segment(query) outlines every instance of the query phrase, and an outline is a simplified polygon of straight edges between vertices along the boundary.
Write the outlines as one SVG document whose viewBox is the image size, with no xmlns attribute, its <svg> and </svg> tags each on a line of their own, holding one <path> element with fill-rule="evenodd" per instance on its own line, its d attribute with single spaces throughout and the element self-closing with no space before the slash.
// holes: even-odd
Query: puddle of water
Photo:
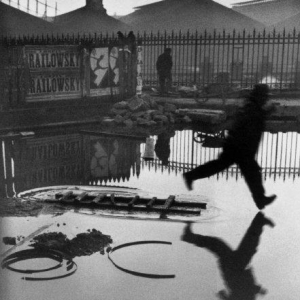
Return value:
<svg viewBox="0 0 300 300">
<path fill-rule="evenodd" d="M 235 166 L 218 175 L 196 182 L 192 192 L 187 192 L 181 177 L 181 173 L 192 167 L 217 157 L 220 148 L 205 147 L 193 139 L 194 131 L 179 131 L 166 143 L 169 147 L 168 166 L 155 154 L 154 160 L 145 162 L 142 158 L 145 148 L 145 141 L 124 141 L 120 138 L 79 135 L 54 135 L 50 137 L 38 137 L 16 141 L 10 145 L 5 144 L 5 161 L 0 185 L 8 197 L 23 191 L 46 186 L 67 185 L 87 185 L 91 187 L 105 185 L 138 188 L 151 194 L 176 195 L 185 195 L 208 203 L 208 209 L 202 213 L 201 220 L 192 225 L 193 234 L 219 238 L 233 250 L 238 248 L 257 212 L 246 184 Z M 142 294 L 144 299 L 218 299 L 217 293 L 224 290 L 230 294 L 229 281 L 237 281 L 236 273 L 224 275 L 218 256 L 206 247 L 200 247 L 181 240 L 185 226 L 184 222 L 167 222 L 163 220 L 149 220 L 129 219 L 104 216 L 88 209 L 65 211 L 60 215 L 55 215 L 53 211 L 40 208 L 34 216 L 26 213 L 19 217 L 10 212 L 1 219 L 1 237 L 22 235 L 26 237 L 46 224 L 51 224 L 44 232 L 62 232 L 72 239 L 79 233 L 94 228 L 112 237 L 114 247 L 125 243 L 144 240 L 159 240 L 172 242 L 172 246 L 162 245 L 137 246 L 117 251 L 112 256 L 120 266 L 143 273 L 176 274 L 174 279 L 158 280 L 134 276 L 116 269 L 107 256 L 97 253 L 75 259 L 78 266 L 76 273 L 66 279 L 39 283 L 21 281 L 20 275 L 0 269 L 4 300 L 18 299 L 22 294 L 22 299 L 67 299 L 72 295 L 72 300 L 81 300 L 83 292 L 86 299 L 95 299 L 103 296 L 109 299 L 140 299 Z M 261 166 L 267 193 L 275 193 L 278 197 L 274 204 L 266 209 L 266 215 L 277 224 L 273 229 L 265 225 L 259 237 L 259 241 L 250 263 L 251 267 L 250 280 L 239 281 L 244 290 L 243 298 L 234 299 L 260 299 L 261 295 L 255 295 L 251 298 L 251 289 L 256 283 L 267 289 L 266 300 L 297 299 L 299 293 L 297 275 L 300 271 L 299 240 L 296 233 L 300 230 L 299 219 L 300 135 L 294 132 L 272 134 L 265 132 L 258 155 L 258 161 Z M 11 248 L 2 245 L 1 253 Z M 29 245 L 24 243 L 18 250 L 25 249 Z"/>
</svg>

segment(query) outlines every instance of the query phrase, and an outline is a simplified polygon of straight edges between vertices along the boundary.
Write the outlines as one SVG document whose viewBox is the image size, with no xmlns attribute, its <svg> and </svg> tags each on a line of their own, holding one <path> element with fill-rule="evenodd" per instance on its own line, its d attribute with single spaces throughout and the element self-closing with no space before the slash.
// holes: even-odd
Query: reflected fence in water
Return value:
<svg viewBox="0 0 300 300">
<path fill-rule="evenodd" d="M 147 169 L 156 172 L 179 174 L 218 157 L 222 150 L 221 143 L 226 133 L 222 131 L 214 134 L 189 130 L 182 131 L 168 131 L 153 137 L 155 155 L 152 161 L 142 160 L 145 150 L 145 137 L 131 138 L 111 134 L 107 135 L 80 133 L 64 135 L 58 134 L 52 136 L 10 137 L 1 141 L 0 178 L 0 197 L 13 196 L 22 191 L 41 187 L 59 185 L 104 185 L 108 183 L 128 182 L 132 176 L 139 178 L 139 174 Z M 296 132 L 276 133 L 264 132 L 257 156 L 257 160 L 261 166 L 264 178 L 293 178 L 300 177 L 300 134 Z M 241 177 L 240 169 L 234 165 L 228 169 L 214 176 L 218 178 Z"/>
<path fill-rule="evenodd" d="M 199 165 L 203 164 L 218 157 L 222 150 L 220 140 L 220 133 L 213 135 L 207 135 L 201 132 L 189 131 L 179 131 L 174 137 L 170 138 L 169 144 L 170 152 L 168 164 L 163 164 L 157 155 L 153 161 L 142 161 L 142 169 L 148 168 L 156 171 L 182 173 L 194 168 Z M 257 155 L 257 160 L 261 167 L 264 178 L 271 177 L 275 179 L 279 177 L 283 178 L 290 177 L 296 178 L 300 176 L 300 134 L 296 132 L 289 132 L 285 133 L 281 132 L 276 133 L 264 132 L 260 146 Z M 218 178 L 226 176 L 226 178 L 234 176 L 237 178 L 241 176 L 240 171 L 236 164 L 222 172 L 214 176 Z M 143 144 L 141 151 L 143 153 L 145 149 L 145 144 Z M 153 137 L 156 143 L 158 137 Z M 198 135 L 204 137 L 199 140 Z"/>
<path fill-rule="evenodd" d="M 95 135 L 80 133 L 67 135 L 61 134 L 57 134 L 52 136 L 32 137 L 27 138 L 21 137 L 13 138 L 7 138 L 1 142 L 0 177 L 0 196 L 6 197 L 7 196 L 11 197 L 22 191 L 42 187 L 60 185 L 102 185 L 108 182 L 113 182 L 128 181 L 131 175 L 138 176 L 140 172 L 140 146 L 145 140 L 143 137 L 135 140 L 117 137 L 112 135 L 108 136 Z"/>
</svg>

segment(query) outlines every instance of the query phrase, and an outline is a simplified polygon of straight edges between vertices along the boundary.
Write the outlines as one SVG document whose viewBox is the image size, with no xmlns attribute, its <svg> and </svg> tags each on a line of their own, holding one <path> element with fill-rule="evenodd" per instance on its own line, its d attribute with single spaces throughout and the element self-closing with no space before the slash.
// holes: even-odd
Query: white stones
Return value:
<svg viewBox="0 0 300 300">
<path fill-rule="evenodd" d="M 191 120 L 193 122 L 200 122 L 214 124 L 218 124 L 224 122 L 226 119 L 226 114 L 224 111 L 218 110 L 198 109 L 180 109 L 176 111 L 178 112 L 177 113 L 182 116 L 183 115 L 188 116 Z"/>
</svg>

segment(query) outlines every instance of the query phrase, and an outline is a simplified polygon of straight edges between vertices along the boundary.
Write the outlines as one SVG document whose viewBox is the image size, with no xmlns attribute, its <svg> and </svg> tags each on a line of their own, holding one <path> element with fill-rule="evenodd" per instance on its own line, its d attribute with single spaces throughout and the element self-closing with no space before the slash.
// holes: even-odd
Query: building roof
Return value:
<svg viewBox="0 0 300 300">
<path fill-rule="evenodd" d="M 112 17 L 107 15 L 106 10 L 103 6 L 102 0 L 88 0 L 85 6 L 70 12 L 58 16 L 54 18 L 54 23 L 58 26 L 61 33 L 81 33 L 79 34 L 88 33 L 110 33 L 125 30 L 125 32 L 128 28 L 127 25 L 120 21 Z"/>
<path fill-rule="evenodd" d="M 273 2 L 278 0 L 252 0 L 250 1 L 241 2 L 235 3 L 234 2 L 233 7 L 240 6 L 246 6 L 259 4 L 269 2 Z"/>
<path fill-rule="evenodd" d="M 138 9 L 134 12 L 119 19 L 131 26 L 131 30 L 138 31 L 156 32 L 158 31 L 178 31 L 180 30 L 184 32 L 188 30 L 195 31 L 204 32 L 205 28 L 209 33 L 214 30 L 221 31 L 225 30 L 230 32 L 234 29 L 240 31 L 245 29 L 247 30 L 260 29 L 264 27 L 262 24 L 233 10 L 211 0 L 165 0 L 136 8 Z"/>
<path fill-rule="evenodd" d="M 232 9 L 262 23 L 267 26 L 273 25 L 289 18 L 300 12 L 300 0 L 255 0 L 253 1 L 249 1 L 242 3 L 237 3 L 233 5 Z"/>
<path fill-rule="evenodd" d="M 276 29 L 276 31 L 281 31 L 286 30 L 286 32 L 291 32 L 295 29 L 297 33 L 297 35 L 300 29 L 300 9 L 299 12 L 295 14 L 291 17 L 286 19 L 271 26 L 269 27 L 272 29 Z"/>
<path fill-rule="evenodd" d="M 55 33 L 56 29 L 54 25 L 50 23 L 32 15 L 10 6 L 1 2 L 0 3 L 0 34 L 6 36 L 26 35 L 47 34 Z"/>
</svg>

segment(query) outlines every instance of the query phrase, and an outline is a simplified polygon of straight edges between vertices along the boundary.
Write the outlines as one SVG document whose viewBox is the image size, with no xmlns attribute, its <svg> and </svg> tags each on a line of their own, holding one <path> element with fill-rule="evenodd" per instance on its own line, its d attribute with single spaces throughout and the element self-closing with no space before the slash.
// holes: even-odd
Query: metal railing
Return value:
<svg viewBox="0 0 300 300">
<path fill-rule="evenodd" d="M 300 33 L 295 30 L 291 33 L 271 31 L 256 32 L 255 30 L 251 33 L 244 32 L 240 33 L 233 32 L 229 33 L 224 32 L 211 34 L 194 32 L 165 34 L 160 33 L 139 35 L 138 40 L 143 47 L 144 62 L 143 71 L 144 84 L 150 86 L 157 85 L 157 75 L 155 67 L 156 60 L 166 47 L 172 48 L 173 65 L 172 74 L 174 87 L 181 85 L 188 86 L 195 85 L 202 87 L 215 83 L 227 84 L 231 87 L 236 88 L 250 88 L 255 84 L 261 82 L 269 84 L 271 88 L 281 90 L 292 89 L 296 89 L 300 87 L 300 55 L 299 51 L 300 37 Z"/>
<path fill-rule="evenodd" d="M 282 90 L 300 88 L 300 33 L 295 30 L 293 32 L 257 31 L 251 32 L 216 32 L 212 34 L 205 32 L 174 32 L 170 34 L 164 33 L 137 33 L 136 38 L 137 43 L 143 47 L 143 65 L 142 70 L 143 84 L 147 86 L 157 86 L 156 60 L 166 47 L 172 48 L 173 65 L 172 74 L 174 86 L 189 86 L 196 85 L 200 88 L 212 84 L 225 84 L 235 89 L 244 88 L 251 88 L 254 84 L 261 82 L 269 84 L 271 88 Z M 12 48 L 24 45 L 76 45 L 87 48 L 121 42 L 116 35 L 90 33 L 83 35 L 75 34 L 13 37 L 0 37 L 0 45 Z"/>
</svg>

